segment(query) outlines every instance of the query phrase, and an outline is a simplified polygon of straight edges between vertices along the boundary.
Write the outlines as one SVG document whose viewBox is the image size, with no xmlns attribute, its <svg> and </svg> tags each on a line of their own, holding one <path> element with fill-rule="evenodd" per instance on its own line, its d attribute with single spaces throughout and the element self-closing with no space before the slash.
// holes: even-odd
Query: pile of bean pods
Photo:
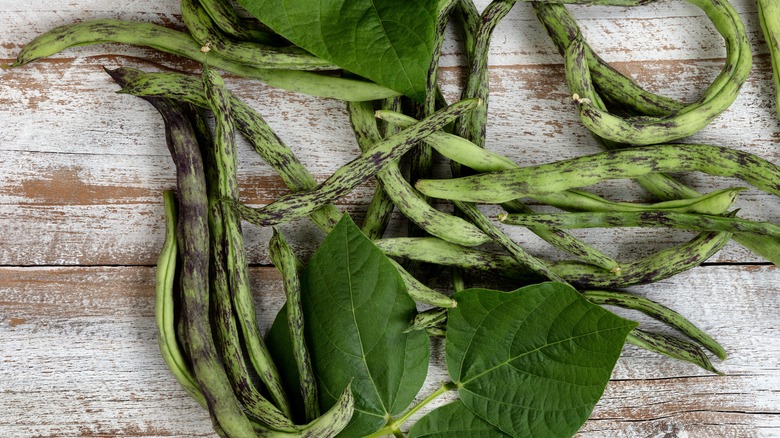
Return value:
<svg viewBox="0 0 780 438">
<path fill-rule="evenodd" d="M 249 282 L 241 221 L 264 227 L 307 217 L 327 233 L 343 215 L 333 202 L 375 178 L 376 188 L 362 224 L 362 231 L 394 260 L 412 298 L 427 308 L 411 325 L 441 335 L 447 308 L 455 305 L 449 294 L 431 288 L 414 276 L 420 266 L 435 265 L 451 267 L 453 291 L 463 289 L 469 274 L 479 270 L 499 273 L 512 285 L 548 279 L 571 284 L 593 303 L 636 309 L 678 330 L 685 338 L 637 329 L 628 338 L 635 345 L 716 371 L 704 350 L 722 359 L 727 354 L 718 343 L 675 312 L 655 302 L 620 290 L 629 286 L 657 281 L 701 264 L 732 239 L 771 262 L 780 264 L 780 225 L 740 218 L 731 206 L 744 187 L 734 187 L 703 194 L 668 175 L 693 172 L 733 178 L 780 197 L 780 167 L 757 156 L 723 146 L 676 142 L 701 129 L 733 103 L 750 72 L 752 57 L 741 17 L 726 0 L 687 0 L 704 11 L 726 43 L 726 58 L 721 72 L 695 102 L 683 103 L 652 93 L 608 65 L 588 44 L 572 15 L 561 2 L 533 2 L 533 10 L 562 55 L 567 85 L 583 125 L 606 152 L 527 167 L 485 149 L 489 97 L 487 53 L 494 28 L 516 3 L 512 0 L 494 0 L 480 13 L 471 0 L 442 2 L 426 101 L 417 102 L 347 72 L 289 43 L 260 23 L 239 13 L 228 0 L 181 0 L 181 11 L 188 33 L 148 23 L 107 20 L 84 21 L 50 30 L 25 46 L 13 67 L 77 46 L 111 42 L 146 46 L 203 63 L 203 74 L 146 72 L 126 67 L 108 71 L 124 92 L 148 100 L 163 117 L 168 147 L 177 170 L 177 190 L 164 195 L 167 230 L 157 272 L 157 318 L 161 351 L 170 369 L 188 393 L 210 411 L 216 432 L 227 437 L 335 436 L 350 420 L 353 396 L 347 389 L 332 409 L 320 415 L 314 402 L 307 410 L 307 425 L 294 424 L 279 372 L 259 330 Z M 257 80 L 281 89 L 344 101 L 362 153 L 319 184 L 255 109 L 227 90 L 217 70 Z M 669 227 L 699 232 L 692 240 L 631 262 L 620 262 L 564 230 L 593 227 Z M 241 203 L 237 175 L 236 132 L 279 174 L 290 193 L 258 209 Z M 280 233 L 275 233 L 268 250 L 285 280 L 289 321 L 304 394 L 315 392 L 303 335 L 297 274 L 300 264 Z M 466 79 L 460 102 L 447 105 L 439 89 L 437 63 L 448 28 L 463 35 L 466 54 Z M 658 201 L 648 204 L 608 200 L 584 188 L 609 179 L 633 179 Z M 499 224 L 524 227 L 572 258 L 553 262 L 533 256 L 507 235 Z M 770 45 L 776 82 L 778 69 L 777 21 L 765 17 L 778 15 L 776 0 L 759 0 L 762 22 Z M 394 210 L 413 224 L 407 237 L 384 237 Z M 452 179 L 431 179 L 435 153 L 450 163 Z M 505 212 L 495 219 L 487 216 L 475 204 L 498 204 Z M 580 3 L 633 6 L 645 0 L 594 0 Z M 410 156 L 411 174 L 405 177 L 398 160 Z M 557 213 L 537 213 L 531 205 L 555 206 Z M 434 202 L 452 204 L 453 213 L 434 207 Z"/>
</svg>

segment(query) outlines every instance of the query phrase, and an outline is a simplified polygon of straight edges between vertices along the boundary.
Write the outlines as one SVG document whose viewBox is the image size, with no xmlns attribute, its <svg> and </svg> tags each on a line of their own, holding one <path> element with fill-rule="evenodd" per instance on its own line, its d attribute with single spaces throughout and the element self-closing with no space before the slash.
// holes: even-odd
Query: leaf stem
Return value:
<svg viewBox="0 0 780 438">
<path fill-rule="evenodd" d="M 391 419 L 386 426 L 373 434 L 366 437 L 367 438 L 376 438 L 385 436 L 391 434 L 397 437 L 404 437 L 403 433 L 400 431 L 400 427 L 413 415 L 429 403 L 443 394 L 458 387 L 454 382 L 443 382 L 438 389 L 415 405 L 399 417 L 395 419 Z"/>
</svg>

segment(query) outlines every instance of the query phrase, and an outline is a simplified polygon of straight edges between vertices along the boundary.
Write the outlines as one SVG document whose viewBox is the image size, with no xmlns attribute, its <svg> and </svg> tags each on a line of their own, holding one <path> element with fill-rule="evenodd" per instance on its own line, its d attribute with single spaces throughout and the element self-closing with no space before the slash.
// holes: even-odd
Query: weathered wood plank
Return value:
<svg viewBox="0 0 780 438">
<path fill-rule="evenodd" d="M 37 268 L 0 268 L 0 364 L 0 436 L 211 436 L 208 416 L 179 389 L 158 355 L 153 313 L 154 267 L 87 267 Z M 715 365 L 728 375 L 716 377 L 694 367 L 627 346 L 613 374 L 613 380 L 580 435 L 590 436 L 769 436 L 780 430 L 780 339 L 776 311 L 780 303 L 780 269 L 773 267 L 702 267 L 659 285 L 632 289 L 680 311 L 720 341 L 730 353 L 729 359 Z M 278 274 L 271 268 L 253 268 L 251 273 L 261 327 L 266 329 L 284 299 Z M 441 341 L 434 342 L 435 357 L 425 391 L 447 378 Z"/>
</svg>

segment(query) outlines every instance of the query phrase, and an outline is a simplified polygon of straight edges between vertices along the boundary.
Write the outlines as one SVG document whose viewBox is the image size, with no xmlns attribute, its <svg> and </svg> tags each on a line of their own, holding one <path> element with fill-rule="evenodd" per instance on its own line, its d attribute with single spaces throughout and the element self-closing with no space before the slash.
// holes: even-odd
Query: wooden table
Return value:
<svg viewBox="0 0 780 438">
<path fill-rule="evenodd" d="M 73 49 L 17 70 L 0 71 L 0 345 L 0 436 L 213 436 L 208 416 L 181 390 L 164 365 L 157 348 L 153 309 L 155 261 L 163 238 L 161 191 L 175 187 L 173 167 L 166 148 L 160 119 L 147 103 L 129 96 L 112 94 L 117 88 L 100 67 L 176 68 L 197 71 L 197 65 L 146 49 L 114 45 Z M 667 436 L 713 437 L 780 436 L 780 270 L 732 243 L 703 266 L 653 285 L 630 288 L 681 312 L 724 344 L 731 357 L 715 365 L 728 375 L 722 376 L 627 346 L 605 394 L 580 436 L 624 437 Z M 527 4 L 518 4 L 497 30 L 491 52 L 491 87 L 489 148 L 527 165 L 598 152 L 598 147 L 578 121 L 564 83 L 561 59 Z M 721 68 L 724 54 L 723 42 L 700 11 L 684 2 L 665 1 L 637 8 L 572 7 L 593 47 L 615 66 L 649 88 L 679 99 L 695 99 Z M 358 153 L 342 103 L 278 91 L 252 81 L 227 76 L 229 87 L 260 111 L 320 181 Z M 690 141 L 732 146 L 780 163 L 780 122 L 776 119 L 768 53 L 762 38 L 754 1 L 735 0 L 750 36 L 755 62 L 751 76 L 735 104 Z M 73 0 L 66 2 L 27 2 L 0 0 L 0 63 L 10 63 L 24 43 L 54 26 L 88 18 L 114 18 L 140 20 L 182 27 L 176 1 Z M 577 233 L 621 260 L 632 260 L 690 237 L 690 233 L 626 229 Z M 266 247 L 271 230 L 245 226 L 261 324 L 266 328 L 282 302 L 279 277 L 269 265 Z M 242 196 L 250 204 L 264 204 L 286 192 L 279 178 L 243 144 L 240 151 Z M 746 217 L 780 223 L 780 202 L 774 197 L 749 189 L 738 202 Z M 323 235 L 305 220 L 281 227 L 301 256 L 306 258 Z M 448 97 L 457 96 L 461 48 L 452 38 L 446 44 L 442 75 Z M 621 182 L 597 187 L 603 195 L 626 200 L 645 200 L 641 191 Z M 560 255 L 524 232 L 510 230 L 510 234 L 534 254 L 557 259 Z M 373 190 L 364 186 L 339 202 L 359 218 Z M 705 191 L 734 185 L 735 181 L 694 175 L 685 180 Z M 440 357 L 432 366 L 430 386 L 447 377 Z"/>
</svg>

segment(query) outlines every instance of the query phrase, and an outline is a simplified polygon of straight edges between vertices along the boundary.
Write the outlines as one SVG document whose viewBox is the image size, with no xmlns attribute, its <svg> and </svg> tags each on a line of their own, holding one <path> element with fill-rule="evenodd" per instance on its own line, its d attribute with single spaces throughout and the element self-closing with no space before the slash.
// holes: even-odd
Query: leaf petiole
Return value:
<svg viewBox="0 0 780 438">
<path fill-rule="evenodd" d="M 388 424 L 378 431 L 366 437 L 367 438 L 376 438 L 385 436 L 391 434 L 397 437 L 403 437 L 403 433 L 400 431 L 400 427 L 413 415 L 429 403 L 443 394 L 449 391 L 457 388 L 457 384 L 450 381 L 442 383 L 438 389 L 415 405 L 406 412 L 397 418 L 389 420 Z"/>
</svg>

